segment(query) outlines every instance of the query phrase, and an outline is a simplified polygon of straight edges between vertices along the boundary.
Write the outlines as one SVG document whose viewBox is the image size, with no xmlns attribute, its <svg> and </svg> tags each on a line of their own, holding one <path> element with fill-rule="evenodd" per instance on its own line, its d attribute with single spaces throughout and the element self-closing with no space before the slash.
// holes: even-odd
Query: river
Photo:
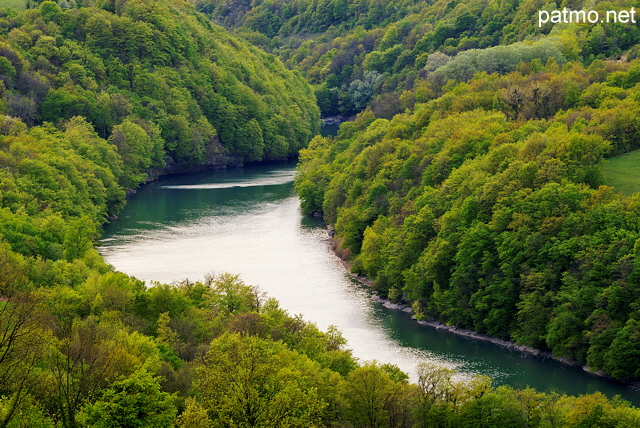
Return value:
<svg viewBox="0 0 640 428">
<path fill-rule="evenodd" d="M 554 391 L 575 395 L 600 391 L 611 397 L 618 394 L 640 407 L 640 394 L 621 384 L 586 373 L 582 369 L 508 350 L 493 344 L 464 337 L 416 323 L 405 313 L 385 308 L 371 300 L 367 290 L 352 280 L 328 246 L 328 236 L 322 221 L 302 215 L 293 187 L 293 164 L 277 164 L 169 177 L 147 185 L 132 196 L 118 218 L 106 226 L 98 249 L 105 259 L 119 270 L 148 282 L 167 282 L 202 279 L 208 273 L 237 272 L 246 283 L 256 285 L 278 300 L 290 314 L 301 314 L 322 329 L 334 324 L 342 331 L 355 356 L 363 361 L 374 360 L 397 365 L 415 380 L 417 364 L 424 361 L 434 361 L 456 370 L 464 377 L 482 374 L 491 376 L 497 384 L 506 384 L 516 387 L 530 386 L 542 391 Z"/>
</svg>

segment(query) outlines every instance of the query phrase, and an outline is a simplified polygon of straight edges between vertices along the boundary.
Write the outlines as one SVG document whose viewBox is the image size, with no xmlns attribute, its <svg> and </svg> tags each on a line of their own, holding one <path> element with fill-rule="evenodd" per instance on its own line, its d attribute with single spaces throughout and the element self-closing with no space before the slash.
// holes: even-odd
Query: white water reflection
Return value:
<svg viewBox="0 0 640 428">
<path fill-rule="evenodd" d="M 420 361 L 438 359 L 428 352 L 400 346 L 389 340 L 380 323 L 373 316 L 373 305 L 365 291 L 353 283 L 338 260 L 328 249 L 326 232 L 321 229 L 300 229 L 302 217 L 297 197 L 289 197 L 277 203 L 264 204 L 259 209 L 233 216 L 223 215 L 202 218 L 200 222 L 179 226 L 168 226 L 129 236 L 123 241 L 115 238 L 104 242 L 100 250 L 106 260 L 120 270 L 146 281 L 172 282 L 186 279 L 199 279 L 212 272 L 224 272 L 240 273 L 244 282 L 256 285 L 278 300 L 290 314 L 301 314 L 325 331 L 331 324 L 339 326 L 355 356 L 362 360 L 377 360 L 381 362 L 398 364 L 403 371 L 414 374 Z M 455 367 L 455 363 L 440 361 L 448 366 Z"/>
<path fill-rule="evenodd" d="M 171 185 L 161 186 L 165 189 L 188 190 L 226 189 L 235 187 L 239 188 L 261 186 L 279 185 L 294 182 L 294 171 L 276 171 L 265 175 L 259 179 L 238 181 L 236 180 L 224 181 L 212 183 L 207 183 L 187 185 Z"/>
</svg>

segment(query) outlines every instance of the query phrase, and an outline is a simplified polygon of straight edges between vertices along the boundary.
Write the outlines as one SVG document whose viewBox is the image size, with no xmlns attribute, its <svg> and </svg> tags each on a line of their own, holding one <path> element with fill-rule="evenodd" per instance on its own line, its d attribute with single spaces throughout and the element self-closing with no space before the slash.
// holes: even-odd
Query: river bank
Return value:
<svg viewBox="0 0 640 428">
<path fill-rule="evenodd" d="M 538 358 L 553 360 L 568 366 L 578 367 L 588 374 L 602 378 L 628 386 L 634 390 L 640 392 L 640 382 L 624 381 L 616 379 L 601 371 L 593 371 L 586 365 L 572 359 L 554 356 L 551 352 L 519 344 L 468 329 L 451 326 L 430 320 L 418 320 L 412 314 L 412 309 L 410 305 L 404 302 L 398 303 L 392 301 L 377 294 L 373 288 L 374 282 L 366 276 L 352 273 L 352 263 L 346 259 L 347 254 L 340 248 L 340 242 L 335 236 L 335 232 L 331 226 L 327 224 L 328 244 L 332 251 L 351 278 L 355 281 L 368 288 L 371 294 L 370 299 L 388 309 L 404 312 L 410 315 L 412 320 L 418 324 L 430 327 L 434 329 L 446 331 L 459 336 L 490 343 L 521 354 Z"/>
<path fill-rule="evenodd" d="M 548 358 L 522 357 L 520 353 L 483 341 L 420 325 L 400 310 L 391 310 L 371 300 L 369 290 L 349 278 L 337 257 L 330 252 L 326 226 L 320 219 L 302 214 L 293 187 L 293 164 L 255 165 L 239 169 L 230 167 L 222 171 L 178 175 L 162 179 L 139 189 L 122 210 L 119 219 L 106 224 L 98 249 L 108 263 L 141 280 L 169 283 L 187 278 L 202 278 L 211 271 L 240 273 L 245 283 L 258 286 L 290 313 L 299 314 L 324 329 L 333 324 L 341 331 L 354 355 L 361 361 L 377 361 L 394 364 L 417 382 L 417 368 L 422 362 L 430 361 L 452 368 L 465 377 L 484 375 L 491 377 L 495 384 L 521 388 L 528 386 L 540 391 L 572 395 L 590 394 L 599 391 L 611 398 L 618 395 L 640 407 L 640 394 L 619 383 L 588 374 L 578 367 L 571 367 Z"/>
</svg>

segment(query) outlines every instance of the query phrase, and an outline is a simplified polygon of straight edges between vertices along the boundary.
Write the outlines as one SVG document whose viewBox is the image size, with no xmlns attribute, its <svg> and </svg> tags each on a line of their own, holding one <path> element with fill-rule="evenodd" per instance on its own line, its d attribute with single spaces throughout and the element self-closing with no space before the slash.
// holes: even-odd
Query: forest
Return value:
<svg viewBox="0 0 640 428">
<path fill-rule="evenodd" d="M 519 63 L 538 59 L 544 64 L 549 57 L 554 57 L 559 64 L 577 59 L 587 64 L 596 59 L 613 58 L 625 52 L 629 61 L 637 56 L 640 31 L 637 25 L 610 24 L 586 25 L 538 25 L 537 14 L 538 10 L 554 10 L 556 3 L 570 6 L 573 10 L 592 9 L 603 13 L 608 10 L 626 9 L 637 5 L 627 0 L 587 2 L 580 0 L 557 3 L 536 0 L 516 1 L 500 0 L 488 1 L 347 0 L 263 0 L 245 1 L 195 0 L 197 9 L 239 36 L 278 56 L 287 66 L 299 70 L 314 87 L 323 116 L 351 117 L 369 107 L 377 116 L 389 119 L 411 106 L 413 93 L 422 89 L 425 78 L 437 71 L 441 85 L 451 78 L 467 80 L 477 72 L 504 73 L 514 71 Z"/>
<path fill-rule="evenodd" d="M 640 354 L 638 235 L 638 196 L 624 197 L 605 184 L 601 169 L 604 158 L 639 148 L 637 79 L 640 62 L 602 60 L 583 53 L 572 60 L 561 52 L 573 43 L 561 39 L 580 30 L 568 27 L 560 34 L 534 41 L 463 52 L 429 74 L 409 97 L 405 112 L 388 119 L 367 108 L 354 122 L 343 125 L 336 139 L 315 138 L 302 153 L 297 188 L 307 210 L 322 212 L 329 223 L 334 225 L 343 255 L 353 261 L 353 270 L 376 280 L 375 289 L 392 300 L 410 302 L 416 316 L 474 330 L 552 352 L 555 356 L 573 359 L 619 379 L 637 379 Z M 495 69 L 503 50 L 511 58 L 522 58 L 513 71 Z M 556 50 L 539 48 L 557 36 L 562 43 Z M 545 62 L 531 54 L 539 49 L 548 56 Z"/>
<path fill-rule="evenodd" d="M 0 427 L 248 427 L 252 426 L 421 427 L 617 427 L 640 426 L 640 411 L 623 400 L 598 393 L 576 397 L 494 385 L 489 377 L 462 379 L 450 369 L 423 363 L 414 384 L 395 365 L 356 361 L 337 328 L 322 332 L 312 323 L 287 313 L 277 302 L 235 274 L 220 274 L 173 284 L 146 284 L 107 265 L 94 248 L 103 224 L 116 216 L 130 193 L 149 180 L 177 169 L 301 157 L 296 186 L 306 211 L 320 212 L 336 230 L 342 256 L 352 261 L 354 271 L 373 278 L 378 294 L 412 304 L 416 317 L 470 328 L 575 359 L 619 379 L 637 379 L 640 356 L 639 200 L 607 187 L 600 169 L 604 158 L 639 148 L 640 61 L 635 59 L 636 29 L 619 26 L 532 29 L 534 2 L 455 3 L 398 1 L 309 0 L 188 4 L 179 0 L 62 0 L 30 3 L 27 10 L 0 9 L 0 347 Z M 337 137 L 317 137 L 321 115 L 356 115 L 356 120 L 343 124 Z"/>
<path fill-rule="evenodd" d="M 6 10 L 0 16 L 0 32 L 2 36 L 0 76 L 3 83 L 3 110 L 9 116 L 19 118 L 29 127 L 47 122 L 57 126 L 75 116 L 82 116 L 91 124 L 101 138 L 110 139 L 118 147 L 125 159 L 125 174 L 135 181 L 123 185 L 131 188 L 144 181 L 141 177 L 150 167 L 159 168 L 169 165 L 194 165 L 231 157 L 251 161 L 279 159 L 294 155 L 318 131 L 318 110 L 310 87 L 299 75 L 287 71 L 280 62 L 213 25 L 186 4 L 176 7 L 167 2 L 126 1 L 106 3 L 100 8 L 64 8 L 52 2 L 43 2 L 39 8 L 19 13 L 13 10 Z"/>
</svg>

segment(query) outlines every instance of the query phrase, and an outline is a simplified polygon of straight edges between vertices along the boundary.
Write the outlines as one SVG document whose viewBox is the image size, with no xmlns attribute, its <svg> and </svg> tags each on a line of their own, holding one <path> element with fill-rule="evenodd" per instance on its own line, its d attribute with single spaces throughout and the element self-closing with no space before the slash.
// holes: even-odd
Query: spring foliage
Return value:
<svg viewBox="0 0 640 428">
<path fill-rule="evenodd" d="M 128 186 L 138 185 L 149 168 L 159 169 L 166 163 L 199 164 L 226 156 L 235 156 L 241 160 L 281 159 L 293 155 L 308 142 L 317 129 L 318 112 L 311 88 L 299 75 L 287 71 L 278 60 L 232 37 L 225 31 L 211 24 L 186 3 L 164 1 L 144 2 L 131 0 L 120 2 L 97 2 L 94 7 L 76 8 L 45 1 L 39 7 L 22 13 L 7 9 L 0 14 L 0 73 L 3 83 L 1 112 L 20 119 L 29 126 L 49 122 L 58 125 L 75 116 L 83 116 L 103 138 L 109 138 L 118 148 L 127 168 Z"/>
<path fill-rule="evenodd" d="M 317 138 L 301 154 L 302 163 L 296 185 L 306 209 L 323 212 L 328 222 L 334 224 L 343 253 L 352 257 L 354 270 L 376 280 L 375 288 L 383 295 L 410 303 L 418 317 L 432 319 L 552 351 L 555 355 L 574 359 L 621 379 L 640 377 L 640 373 L 633 364 L 640 350 L 637 338 L 638 306 L 640 302 L 638 251 L 640 241 L 638 197 L 625 198 L 603 183 L 599 167 L 605 156 L 637 149 L 636 117 L 638 88 L 633 81 L 639 63 L 621 64 L 596 61 L 587 69 L 576 63 L 567 64 L 561 72 L 552 59 L 545 67 L 525 63 L 518 72 L 504 75 L 478 73 L 470 82 L 445 85 L 442 96 L 418 102 L 413 110 L 387 121 L 366 111 L 354 122 L 343 125 L 337 138 Z"/>
<path fill-rule="evenodd" d="M 277 159 L 293 155 L 316 132 L 318 112 L 311 89 L 297 72 L 287 72 L 279 61 L 234 38 L 180 1 L 42 1 L 37 9 L 0 11 L 0 260 L 0 427 L 161 426 L 197 427 L 230 426 L 639 426 L 640 412 L 618 399 L 608 400 L 599 393 L 577 398 L 494 386 L 487 377 L 459 382 L 450 369 L 423 364 L 415 385 L 395 365 L 356 362 L 335 327 L 325 332 L 280 308 L 278 303 L 230 273 L 207 277 L 203 281 L 147 285 L 106 265 L 93 248 L 101 224 L 122 206 L 126 192 L 169 166 L 245 160 Z M 307 209 L 321 210 L 336 226 L 345 251 L 353 253 L 356 268 L 376 278 L 379 292 L 412 301 L 419 316 L 431 316 L 578 358 L 621 378 L 637 376 L 639 324 L 637 314 L 637 198 L 623 198 L 600 184 L 598 165 L 604 154 L 628 152 L 638 143 L 637 65 L 595 61 L 588 68 L 569 62 L 549 51 L 554 61 L 519 64 L 517 73 L 502 77 L 480 73 L 468 83 L 419 84 L 403 98 L 412 110 L 391 120 L 366 112 L 355 122 L 343 126 L 337 139 L 316 138 L 305 152 L 297 185 Z M 343 91 L 363 108 L 384 81 L 384 66 L 409 60 L 398 44 L 406 35 L 401 26 L 368 44 L 367 70 L 348 82 Z M 345 37 L 358 45 L 369 36 L 356 25 L 376 26 L 421 10 L 422 2 L 408 2 L 386 18 L 382 2 L 360 2 L 368 21 L 362 24 L 346 2 L 332 2 L 333 18 L 355 32 Z M 457 64 L 452 50 L 424 60 L 435 70 Z M 424 33 L 424 53 L 429 52 L 449 30 Z M 466 54 L 475 61 L 506 53 L 508 49 Z M 325 29 L 300 11 L 304 30 Z M 554 45 L 515 44 L 524 54 Z"/>
<path fill-rule="evenodd" d="M 553 10 L 556 4 L 533 1 L 439 1 L 429 2 L 410 0 L 260 0 L 251 2 L 212 0 L 196 0 L 196 8 L 239 36 L 276 54 L 290 67 L 298 69 L 314 86 L 323 115 L 353 115 L 369 105 L 379 117 L 391 118 L 395 114 L 404 112 L 407 105 L 406 96 L 427 78 L 445 82 L 449 79 L 469 79 L 479 71 L 507 73 L 514 70 L 520 62 L 554 57 L 559 64 L 574 59 L 589 65 L 593 60 L 618 56 L 631 48 L 628 57 L 636 57 L 638 50 L 633 46 L 640 41 L 640 32 L 636 24 L 618 24 L 537 26 L 538 10 Z M 633 5 L 626 1 L 588 2 L 577 0 L 568 5 L 557 3 L 557 10 L 566 5 L 571 10 L 597 10 L 603 17 L 607 10 L 628 10 Z M 363 91 L 352 91 L 352 84 L 362 85 L 368 72 L 378 72 L 381 78 Z M 363 105 L 363 94 L 368 97 Z"/>
</svg>

